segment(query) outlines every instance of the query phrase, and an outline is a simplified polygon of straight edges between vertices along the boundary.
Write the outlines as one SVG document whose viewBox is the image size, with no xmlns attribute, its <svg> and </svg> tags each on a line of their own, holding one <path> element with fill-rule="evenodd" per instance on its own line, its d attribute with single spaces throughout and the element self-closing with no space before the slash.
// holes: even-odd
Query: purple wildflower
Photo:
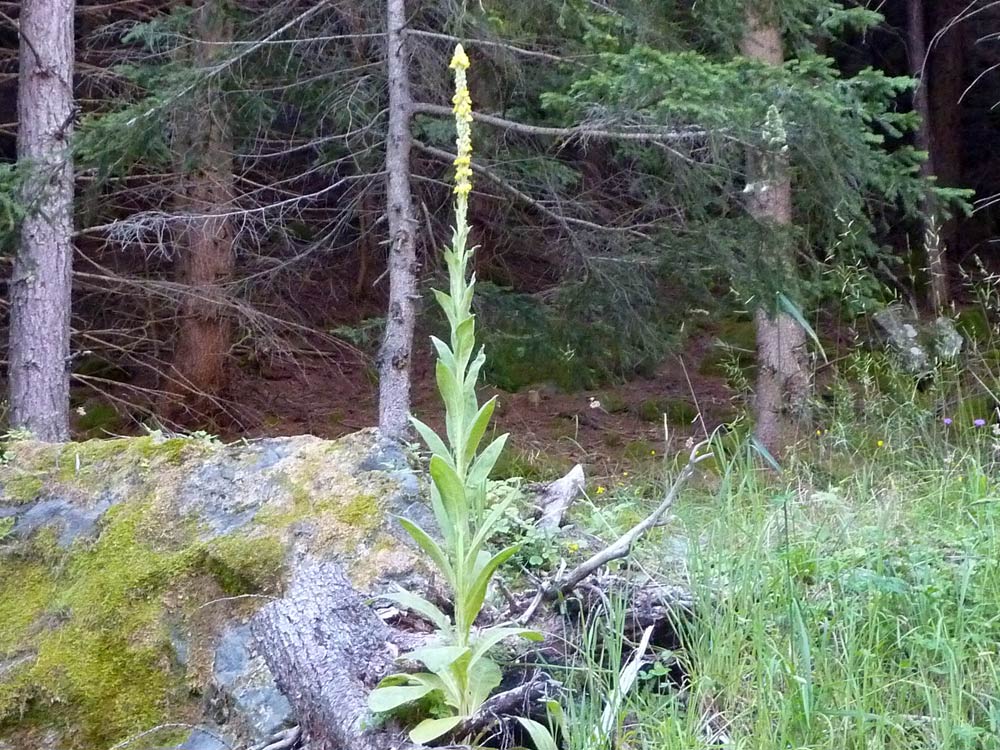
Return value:
<svg viewBox="0 0 1000 750">
<path fill-rule="evenodd" d="M 980 427 L 985 426 L 986 422 L 984 419 L 978 418 L 980 419 L 975 419 L 973 423 L 975 427 Z"/>
<path fill-rule="evenodd" d="M 943 424 L 946 426 L 950 426 L 952 424 L 953 420 L 949 417 L 945 417 L 943 420 Z"/>
</svg>

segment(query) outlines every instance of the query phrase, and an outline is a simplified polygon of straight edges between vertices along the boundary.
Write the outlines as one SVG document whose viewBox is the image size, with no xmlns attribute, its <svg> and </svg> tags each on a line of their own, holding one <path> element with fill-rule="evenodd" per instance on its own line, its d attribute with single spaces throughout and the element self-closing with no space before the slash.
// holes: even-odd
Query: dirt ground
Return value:
<svg viewBox="0 0 1000 750">
<path fill-rule="evenodd" d="M 550 475 L 577 462 L 585 464 L 593 475 L 611 474 L 628 466 L 678 449 L 690 437 L 698 439 L 735 416 L 734 395 L 723 378 L 699 374 L 700 361 L 713 349 L 713 338 L 707 335 L 689 340 L 684 352 L 664 360 L 653 376 L 588 391 L 565 393 L 543 384 L 513 394 L 484 387 L 481 397 L 499 396 L 494 422 L 498 431 L 512 433 L 508 459 L 520 473 Z M 272 367 L 258 374 L 240 373 L 231 387 L 234 436 L 257 437 L 307 433 L 333 438 L 377 423 L 377 387 L 372 363 L 359 356 L 339 362 L 299 360 L 293 365 Z M 433 362 L 427 350 L 415 362 L 413 406 L 416 415 L 436 428 L 440 426 L 441 408 L 433 376 Z M 683 404 L 693 419 L 671 419 L 668 438 L 655 405 L 664 402 Z"/>
</svg>

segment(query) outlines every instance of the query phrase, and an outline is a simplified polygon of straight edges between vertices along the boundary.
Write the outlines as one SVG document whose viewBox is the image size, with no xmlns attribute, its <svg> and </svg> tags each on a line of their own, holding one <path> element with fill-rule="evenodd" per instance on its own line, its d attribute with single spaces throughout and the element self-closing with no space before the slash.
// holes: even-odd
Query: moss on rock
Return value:
<svg viewBox="0 0 1000 750">
<path fill-rule="evenodd" d="M 359 587 L 412 571 L 417 559 L 386 529 L 397 481 L 384 471 L 362 468 L 374 449 L 374 435 L 363 433 L 332 443 L 313 438 L 283 439 L 242 446 L 226 446 L 209 441 L 151 436 L 63 445 L 12 444 L 0 469 L 0 503 L 16 513 L 5 522 L 0 558 L 0 743 L 78 750 L 107 747 L 164 722 L 202 723 L 202 696 L 210 690 L 214 649 L 222 630 L 244 620 L 285 585 L 293 542 L 316 554 L 341 557 Z M 57 507 L 44 523 L 19 528 L 17 520 L 32 509 Z M 94 512 L 97 522 L 67 531 L 76 515 Z"/>
</svg>

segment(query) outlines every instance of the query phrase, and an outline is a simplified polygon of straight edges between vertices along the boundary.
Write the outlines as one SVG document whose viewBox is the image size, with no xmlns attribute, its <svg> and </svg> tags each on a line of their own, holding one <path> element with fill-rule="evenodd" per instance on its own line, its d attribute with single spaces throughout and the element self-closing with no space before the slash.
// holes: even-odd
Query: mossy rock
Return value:
<svg viewBox="0 0 1000 750">
<path fill-rule="evenodd" d="M 224 635 L 244 625 L 263 603 L 280 594 L 301 553 L 340 560 L 350 579 L 361 592 L 373 592 L 420 569 L 416 555 L 402 543 L 392 518 L 403 511 L 425 524 L 413 503 L 420 487 L 400 454 L 380 450 L 373 432 L 363 432 L 332 442 L 304 436 L 228 446 L 206 439 L 148 437 L 53 445 L 25 442 L 7 443 L 0 469 L 0 747 L 44 747 L 54 750 L 104 749 L 160 724 L 213 725 L 203 697 L 217 692 L 216 651 Z M 229 696 L 230 720 L 215 729 L 236 747 L 260 742 L 259 717 L 238 715 L 239 695 Z M 129 747 L 172 747 L 184 741 L 185 734 L 156 734 Z"/>
</svg>

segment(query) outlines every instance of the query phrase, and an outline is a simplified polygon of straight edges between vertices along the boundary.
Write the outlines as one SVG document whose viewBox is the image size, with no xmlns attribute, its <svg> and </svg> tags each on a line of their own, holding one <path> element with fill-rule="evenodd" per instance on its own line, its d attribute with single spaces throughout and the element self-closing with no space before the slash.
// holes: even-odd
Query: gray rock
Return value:
<svg viewBox="0 0 1000 750">
<path fill-rule="evenodd" d="M 15 522 L 11 533 L 20 538 L 26 538 L 41 528 L 51 525 L 57 525 L 61 527 L 58 543 L 60 547 L 66 548 L 79 538 L 93 536 L 98 520 L 118 501 L 113 495 L 105 494 L 93 504 L 85 507 L 60 497 L 40 500 L 28 504 L 12 506 L 0 506 L 0 518 L 14 518 Z"/>
<path fill-rule="evenodd" d="M 219 736 L 204 730 L 199 729 L 193 731 L 186 741 L 182 744 L 177 746 L 176 750 L 232 750 L 232 744 L 224 740 Z"/>
<path fill-rule="evenodd" d="M 874 313 L 873 319 L 883 335 L 885 346 L 894 353 L 904 371 L 913 375 L 925 375 L 931 372 L 936 362 L 952 361 L 961 353 L 964 342 L 953 321 L 940 316 L 931 323 L 921 322 L 915 314 L 896 304 Z"/>
<path fill-rule="evenodd" d="M 242 723 L 249 726 L 252 736 L 262 739 L 293 723 L 292 709 L 287 699 L 278 689 L 271 673 L 261 656 L 256 653 L 249 624 L 232 628 L 224 633 L 216 649 L 213 671 L 213 678 L 224 704 L 229 706 Z"/>
<path fill-rule="evenodd" d="M 901 306 L 893 305 L 877 312 L 873 316 L 873 320 L 882 331 L 888 348 L 897 356 L 903 369 L 910 374 L 919 375 L 928 373 L 932 368 L 932 357 L 920 339 L 919 323 L 914 315 L 904 310 Z"/>
</svg>

